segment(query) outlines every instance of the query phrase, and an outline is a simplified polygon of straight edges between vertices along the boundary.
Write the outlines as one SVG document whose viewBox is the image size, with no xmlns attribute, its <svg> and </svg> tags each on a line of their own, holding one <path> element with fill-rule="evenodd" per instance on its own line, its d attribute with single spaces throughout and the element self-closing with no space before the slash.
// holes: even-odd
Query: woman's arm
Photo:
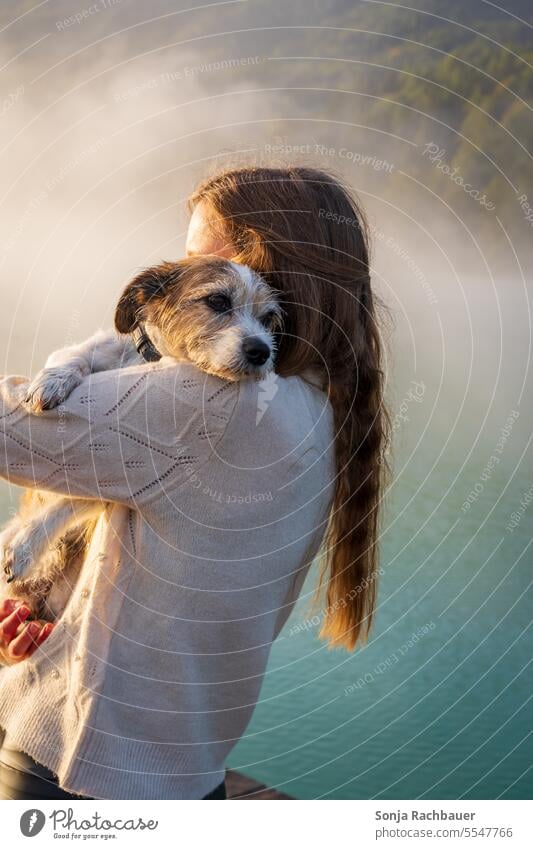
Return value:
<svg viewBox="0 0 533 849">
<path fill-rule="evenodd" d="M 24 404 L 29 384 L 27 379 L 20 377 L 0 377 L 0 476 L 17 485 L 51 491 L 68 496 L 120 502 L 128 505 L 142 497 L 141 488 L 149 481 L 154 468 L 165 465 L 166 456 L 155 453 L 151 463 L 150 439 L 143 401 L 150 378 L 148 367 L 139 366 L 128 369 L 119 369 L 88 376 L 60 407 L 35 415 Z M 130 422 L 135 423 L 135 435 L 130 432 Z M 130 408 L 138 401 L 142 405 L 134 411 Z"/>
<path fill-rule="evenodd" d="M 216 436 L 224 431 L 226 423 L 238 395 L 238 387 L 202 373 L 192 365 L 164 359 L 155 364 L 143 364 L 89 375 L 58 408 L 35 415 L 23 404 L 29 382 L 23 377 L 0 377 L 0 476 L 17 485 L 51 491 L 67 496 L 115 502 L 138 508 L 151 499 L 161 497 L 178 482 L 187 480 L 187 469 L 209 455 Z M 191 393 L 190 383 L 201 386 Z"/>
</svg>

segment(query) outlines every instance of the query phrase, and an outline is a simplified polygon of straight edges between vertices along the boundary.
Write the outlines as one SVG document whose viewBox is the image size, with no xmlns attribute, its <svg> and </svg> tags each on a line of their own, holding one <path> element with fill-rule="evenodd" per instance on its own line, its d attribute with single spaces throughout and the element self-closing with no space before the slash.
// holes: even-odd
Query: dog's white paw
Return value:
<svg viewBox="0 0 533 849">
<path fill-rule="evenodd" d="M 53 409 L 65 401 L 76 387 L 82 382 L 83 377 L 78 369 L 53 367 L 42 369 L 31 382 L 24 400 L 25 405 L 34 413 L 39 413 L 43 411 Z"/>
</svg>

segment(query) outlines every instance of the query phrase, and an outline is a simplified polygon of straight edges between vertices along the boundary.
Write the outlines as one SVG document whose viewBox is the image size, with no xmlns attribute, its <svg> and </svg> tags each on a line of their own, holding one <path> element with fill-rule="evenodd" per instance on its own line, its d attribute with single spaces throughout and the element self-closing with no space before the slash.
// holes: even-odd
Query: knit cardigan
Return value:
<svg viewBox="0 0 533 849">
<path fill-rule="evenodd" d="M 233 383 L 205 374 L 192 365 L 164 358 L 159 362 L 90 375 L 59 408 L 34 416 L 21 403 L 28 381 L 20 377 L 0 378 L 0 475 L 15 484 L 106 502 L 90 544 L 74 577 L 67 572 L 68 600 L 50 637 L 27 660 L 0 669 L 0 724 L 18 747 L 57 774 L 60 786 L 70 792 L 102 799 L 201 799 L 223 780 L 226 757 L 245 731 L 258 699 L 271 645 L 289 615 L 324 534 L 333 496 L 334 472 L 332 407 L 323 392 L 302 376 Z"/>
</svg>

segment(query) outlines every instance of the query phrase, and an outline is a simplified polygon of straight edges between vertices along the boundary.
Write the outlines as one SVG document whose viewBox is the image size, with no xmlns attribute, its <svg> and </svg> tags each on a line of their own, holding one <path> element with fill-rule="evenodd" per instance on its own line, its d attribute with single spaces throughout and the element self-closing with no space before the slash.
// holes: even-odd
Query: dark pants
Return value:
<svg viewBox="0 0 533 849">
<path fill-rule="evenodd" d="M 85 800 L 93 798 L 69 793 L 59 787 L 56 775 L 45 767 L 34 760 L 28 755 L 16 748 L 4 739 L 3 744 L 0 748 L 0 800 L 55 800 L 74 799 Z M 203 799 L 227 799 L 224 781 Z"/>
</svg>

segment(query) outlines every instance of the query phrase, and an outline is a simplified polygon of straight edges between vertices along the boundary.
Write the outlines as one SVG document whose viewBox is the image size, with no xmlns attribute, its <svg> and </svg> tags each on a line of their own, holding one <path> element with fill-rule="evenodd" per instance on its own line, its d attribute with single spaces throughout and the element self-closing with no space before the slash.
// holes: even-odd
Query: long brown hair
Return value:
<svg viewBox="0 0 533 849">
<path fill-rule="evenodd" d="M 188 200 L 191 212 L 201 200 L 216 213 L 215 219 L 222 223 L 224 237 L 235 247 L 237 259 L 262 274 L 279 293 L 285 317 L 277 358 L 277 372 L 286 377 L 312 369 L 322 374 L 334 413 L 336 472 L 335 491 L 322 551 L 322 569 L 318 589 L 326 588 L 325 616 L 320 635 L 328 639 L 331 646 L 343 646 L 352 650 L 359 639 L 368 637 L 375 607 L 378 567 L 378 523 L 385 472 L 390 418 L 384 405 L 383 349 L 378 326 L 376 298 L 371 289 L 367 222 L 358 201 L 340 179 L 324 171 L 308 167 L 243 167 L 224 170 L 202 182 Z"/>
</svg>

